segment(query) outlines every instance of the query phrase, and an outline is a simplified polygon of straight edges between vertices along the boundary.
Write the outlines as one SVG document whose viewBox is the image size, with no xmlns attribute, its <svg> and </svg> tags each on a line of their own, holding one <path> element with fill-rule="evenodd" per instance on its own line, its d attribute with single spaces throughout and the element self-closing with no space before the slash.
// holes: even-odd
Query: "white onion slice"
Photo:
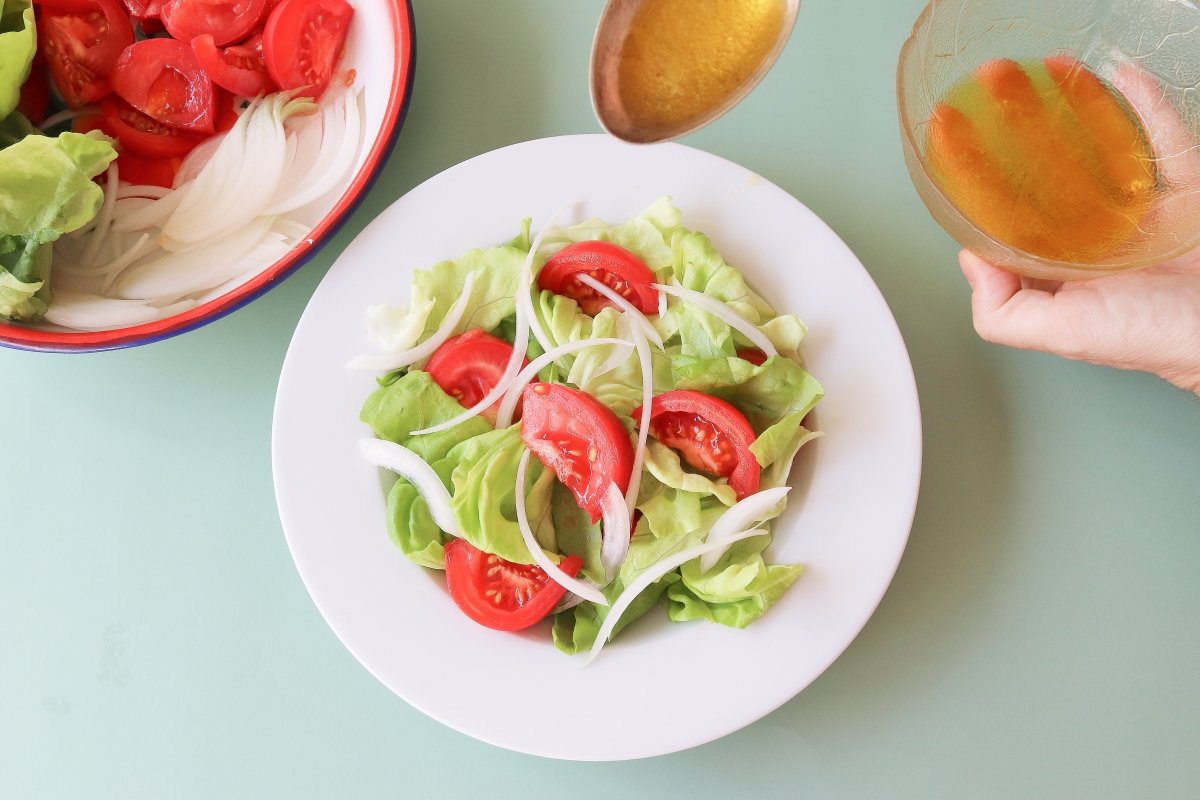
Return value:
<svg viewBox="0 0 1200 800">
<path fill-rule="evenodd" d="M 271 201 L 263 213 L 270 214 L 288 213 L 320 198 L 333 189 L 352 167 L 361 144 L 361 121 L 359 107 L 359 92 L 347 89 L 324 105 L 319 116 L 306 121 L 308 125 L 320 125 L 322 135 L 320 155 L 314 162 L 305 184 L 292 193 L 281 195 L 278 181 L 273 188 Z"/>
<path fill-rule="evenodd" d="M 162 308 L 155 308 L 142 301 L 107 298 L 93 294 L 60 289 L 55 290 L 54 298 L 45 315 L 46 321 L 69 328 L 86 331 L 100 330 L 147 323 L 187 310 L 196 304 L 189 301 Z"/>
<path fill-rule="evenodd" d="M 463 288 L 459 296 L 436 331 L 425 341 L 411 348 L 401 352 L 370 355 L 359 355 L 346 364 L 346 368 L 386 372 L 404 367 L 429 357 L 450 337 L 463 316 L 470 300 L 476 273 L 472 272 L 465 277 Z"/>
<path fill-rule="evenodd" d="M 645 336 L 657 346 L 660 350 L 664 349 L 664 342 L 657 330 L 641 311 L 625 298 L 610 288 L 589 275 L 583 273 L 576 275 L 576 279 L 600 293 L 612 302 L 631 319 L 634 324 L 642 330 Z"/>
<path fill-rule="evenodd" d="M 667 312 L 667 295 L 659 289 L 658 294 L 658 316 L 663 317 Z"/>
<path fill-rule="evenodd" d="M 602 377 L 622 365 L 629 356 L 629 352 L 621 348 L 614 348 L 610 355 L 593 374 L 595 378 Z M 627 316 L 623 314 L 617 318 L 615 334 L 617 338 L 627 342 L 632 346 L 633 341 L 632 324 Z"/>
<path fill-rule="evenodd" d="M 701 558 L 700 564 L 701 572 L 705 573 L 713 568 L 725 552 L 729 544 L 728 537 L 735 532 L 757 524 L 777 505 L 786 498 L 791 487 L 784 486 L 761 491 L 743 498 L 724 512 L 713 525 L 704 542 L 714 544 L 725 542 L 727 547 L 714 550 Z"/>
<path fill-rule="evenodd" d="M 67 109 L 59 112 L 48 117 L 37 127 L 43 133 L 63 123 L 82 117 L 99 115 L 100 111 L 99 107 L 94 105 L 82 107 L 78 109 Z"/>
<path fill-rule="evenodd" d="M 522 308 L 524 313 L 528 315 L 531 333 L 544 351 L 548 352 L 553 350 L 554 344 L 542 328 L 533 306 L 531 294 L 532 288 L 532 264 L 535 259 L 539 247 L 532 244 L 520 270 L 517 291 L 516 302 L 519 314 Z M 567 208 L 572 204 L 568 203 L 562 206 L 550 215 L 536 239 L 536 244 L 540 245 L 543 235 L 549 231 L 554 230 L 553 221 Z"/>
<path fill-rule="evenodd" d="M 122 216 L 113 222 L 113 230 L 125 232 L 137 231 L 161 227 L 179 206 L 183 196 L 181 190 L 174 190 L 161 198 L 143 207 Z"/>
<path fill-rule="evenodd" d="M 638 423 L 638 436 L 629 484 L 626 494 L 626 504 L 632 517 L 639 494 L 651 417 L 653 396 L 653 370 L 652 357 L 649 343 L 638 326 L 630 325 L 631 333 L 638 354 L 642 381 L 642 397 L 641 414 Z"/>
<path fill-rule="evenodd" d="M 547 573 L 548 577 L 568 591 L 573 593 L 588 601 L 607 606 L 608 600 L 598 589 L 568 575 L 548 558 L 535 537 L 529 524 L 525 503 L 525 490 L 527 466 L 532 453 L 526 448 L 521 457 L 516 472 L 516 495 L 515 502 L 518 524 L 524 541 L 537 565 Z"/>
<path fill-rule="evenodd" d="M 126 183 L 122 183 L 118 189 L 117 200 L 123 200 L 133 198 L 156 199 L 160 199 L 170 193 L 173 190 L 162 187 L 150 185 L 138 185 Z"/>
<path fill-rule="evenodd" d="M 632 583 L 623 590 L 611 607 L 584 662 L 584 666 L 592 662 L 606 643 L 621 616 L 641 593 L 653 583 L 680 566 L 719 547 L 724 547 L 746 538 L 759 535 L 765 535 L 765 531 L 756 529 L 739 532 L 728 537 L 727 542 L 717 543 L 703 543 L 664 558 L 642 571 Z"/>
<path fill-rule="evenodd" d="M 566 343 L 552 348 L 542 355 L 536 358 L 519 373 L 508 388 L 498 409 L 496 427 L 501 428 L 510 426 L 518 403 L 525 387 L 540 371 L 562 356 L 591 346 L 612 345 L 619 348 L 630 348 L 633 344 L 619 339 L 602 337 L 596 339 L 580 340 Z"/>
<path fill-rule="evenodd" d="M 601 503 L 602 519 L 601 563 L 605 573 L 605 580 L 611 582 L 616 574 L 616 570 L 623 564 L 628 553 L 630 541 L 631 511 L 615 482 L 610 482 Z"/>
<path fill-rule="evenodd" d="M 183 295 L 211 288 L 240 273 L 242 259 L 264 241 L 270 230 L 271 222 L 270 218 L 260 218 L 243 225 L 238 229 L 211 241 L 200 247 L 194 247 L 182 252 L 167 252 L 153 259 L 141 261 L 118 280 L 115 288 L 118 296 L 136 299 L 152 299 Z"/>
<path fill-rule="evenodd" d="M 119 184 L 119 174 L 117 164 L 114 160 L 107 168 L 103 204 L 87 246 L 80 260 L 81 264 L 88 267 L 94 266 L 102 244 L 106 242 L 112 222 Z"/>
<path fill-rule="evenodd" d="M 423 435 L 448 429 L 477 415 L 501 398 L 518 374 L 527 351 L 530 330 L 529 318 L 519 301 L 515 304 L 516 327 L 513 344 L 513 352 L 504 372 L 493 388 L 472 407 L 444 422 L 418 431 L 414 431 L 409 435 Z M 543 226 L 531 244 L 530 253 L 536 253 L 549 226 Z"/>
<path fill-rule="evenodd" d="M 552 610 L 550 614 L 557 614 L 571 609 L 586 601 L 585 598 L 573 592 L 568 592 Z M 585 586 L 598 589 L 602 588 L 590 580 L 585 579 L 580 582 Z"/>
<path fill-rule="evenodd" d="M 374 438 L 359 439 L 360 450 L 365 459 L 376 466 L 390 470 L 409 480 L 425 500 L 433 520 L 443 532 L 462 539 L 463 534 L 452 508 L 450 494 L 433 468 L 414 452 L 396 443 Z"/>
<path fill-rule="evenodd" d="M 778 352 L 767 336 L 752 323 L 727 304 L 703 293 L 681 287 L 662 284 L 652 284 L 654 288 L 693 304 L 715 316 L 742 334 L 769 357 L 777 356 Z"/>
</svg>

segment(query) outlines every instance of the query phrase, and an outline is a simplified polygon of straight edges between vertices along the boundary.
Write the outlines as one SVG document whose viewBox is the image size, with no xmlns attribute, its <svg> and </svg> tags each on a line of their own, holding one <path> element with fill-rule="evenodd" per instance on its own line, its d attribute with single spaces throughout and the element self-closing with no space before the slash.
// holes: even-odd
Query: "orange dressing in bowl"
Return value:
<svg viewBox="0 0 1200 800">
<path fill-rule="evenodd" d="M 756 73 L 778 41 L 787 11 L 785 0 L 647 0 L 636 13 L 621 50 L 618 78 L 618 90 L 626 115 L 639 126 L 652 129 L 672 129 L 698 122 L 728 100 Z"/>
<path fill-rule="evenodd" d="M 1115 90 L 1078 62 L 1063 56 L 1018 63 L 1005 59 L 987 63 L 958 83 L 932 113 L 925 152 L 935 182 L 968 219 L 993 238 L 1042 258 L 1078 263 L 1100 260 L 1131 240 L 1154 201 L 1157 180 L 1152 151 L 1143 125 Z"/>
</svg>

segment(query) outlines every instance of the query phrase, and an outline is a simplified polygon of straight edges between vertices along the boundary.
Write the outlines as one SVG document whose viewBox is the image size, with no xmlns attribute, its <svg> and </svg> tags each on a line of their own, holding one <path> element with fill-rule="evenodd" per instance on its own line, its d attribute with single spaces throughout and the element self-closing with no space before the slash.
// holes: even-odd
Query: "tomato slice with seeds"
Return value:
<svg viewBox="0 0 1200 800">
<path fill-rule="evenodd" d="M 308 89 L 305 93 L 316 99 L 322 95 L 332 78 L 334 69 L 343 52 L 347 32 L 354 10 L 345 0 L 283 0 L 270 12 L 263 34 L 265 59 L 269 74 L 281 89 Z"/>
<path fill-rule="evenodd" d="M 263 52 L 261 30 L 239 44 L 221 48 L 217 46 L 212 36 L 207 33 L 191 39 L 191 46 L 200 64 L 215 84 L 238 96 L 253 97 L 274 91 L 274 83 L 267 72 Z"/>
<path fill-rule="evenodd" d="M 654 274 L 642 259 L 631 251 L 609 242 L 596 240 L 573 243 L 553 255 L 546 263 L 537 277 L 537 287 L 575 299 L 585 313 L 595 315 L 602 309 L 613 305 L 608 299 L 577 279 L 580 274 L 587 274 L 628 300 L 644 314 L 658 313 L 658 295 L 651 285 L 655 282 Z"/>
<path fill-rule="evenodd" d="M 180 158 L 206 139 L 204 135 L 187 132 L 167 126 L 140 112 L 119 98 L 111 97 L 101 102 L 102 128 L 106 134 L 118 139 L 122 151 L 150 159 Z"/>
<path fill-rule="evenodd" d="M 166 38 L 142 40 L 126 48 L 119 57 L 110 77 L 113 90 L 130 105 L 164 125 L 211 134 L 214 129 L 214 109 L 215 93 L 211 80 L 201 67 L 192 49 L 186 43 Z"/>
<path fill-rule="evenodd" d="M 580 507 L 596 522 L 602 517 L 601 505 L 610 483 L 615 482 L 622 493 L 628 488 L 633 462 L 633 449 L 628 432 L 614 412 L 589 394 L 561 384 L 532 383 L 523 392 L 522 440 L 544 465 L 554 470 L 559 480 L 571 491 Z"/>
<path fill-rule="evenodd" d="M 467 616 L 484 626 L 503 631 L 514 631 L 528 628 L 547 616 L 566 593 L 564 587 L 552 581 L 541 567 L 514 563 L 478 549 L 465 540 L 455 539 L 445 545 L 446 583 L 451 597 Z M 566 574 L 575 577 L 583 565 L 579 555 L 568 555 L 558 565 Z"/>
<path fill-rule="evenodd" d="M 121 53 L 135 41 L 133 28 L 118 0 L 53 0 L 41 3 L 41 13 L 37 26 L 40 52 L 48 62 L 51 76 L 59 93 L 71 108 L 75 108 L 94 103 L 112 92 L 108 78 Z"/>
<path fill-rule="evenodd" d="M 513 348 L 511 344 L 480 329 L 475 329 L 445 341 L 428 360 L 425 369 L 439 386 L 465 408 L 471 408 L 498 384 L 512 356 Z M 494 426 L 500 400 L 481 413 Z M 523 365 L 528 365 L 528 359 L 523 359 Z"/>
<path fill-rule="evenodd" d="M 223 46 L 242 41 L 261 25 L 268 9 L 268 0 L 167 0 L 161 6 L 161 18 L 169 34 L 185 44 L 200 35 L 211 35 L 216 46 Z"/>
<path fill-rule="evenodd" d="M 692 390 L 674 390 L 655 397 L 651 405 L 650 434 L 661 443 L 678 451 L 687 463 L 697 469 L 718 477 L 727 477 L 739 500 L 759 490 L 761 467 L 749 447 L 755 440 L 756 434 L 744 415 L 727 401 Z M 633 420 L 640 421 L 641 411 L 641 406 L 633 412 Z"/>
</svg>

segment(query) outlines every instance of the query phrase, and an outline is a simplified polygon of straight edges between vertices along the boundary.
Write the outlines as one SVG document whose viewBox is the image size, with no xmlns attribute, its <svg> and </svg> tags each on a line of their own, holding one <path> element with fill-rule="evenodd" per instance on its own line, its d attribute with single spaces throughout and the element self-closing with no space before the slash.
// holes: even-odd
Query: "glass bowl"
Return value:
<svg viewBox="0 0 1200 800">
<path fill-rule="evenodd" d="M 963 246 L 1001 267 L 1029 276 L 1057 280 L 1086 278 L 1163 263 L 1200 246 L 1200 7 L 1190 0 L 932 0 L 921 14 L 899 56 L 897 92 L 904 158 L 916 190 L 938 223 Z M 1076 61 L 1117 91 L 1127 109 L 1142 124 L 1151 156 L 1147 170 L 1152 186 L 1146 212 L 1130 224 L 1131 234 L 1100 254 L 1076 260 L 1059 260 L 1030 252 L 988 233 L 945 193 L 933 175 L 928 155 L 931 121 L 940 102 L 965 79 L 997 64 L 1043 63 L 1044 58 Z"/>
</svg>

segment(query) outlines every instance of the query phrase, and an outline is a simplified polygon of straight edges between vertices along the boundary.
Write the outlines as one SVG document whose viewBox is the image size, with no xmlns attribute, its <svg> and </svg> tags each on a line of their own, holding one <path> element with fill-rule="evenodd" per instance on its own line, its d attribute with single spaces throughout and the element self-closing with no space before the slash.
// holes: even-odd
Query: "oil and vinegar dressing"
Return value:
<svg viewBox="0 0 1200 800">
<path fill-rule="evenodd" d="M 927 162 L 939 187 L 973 223 L 993 238 L 1040 257 L 1074 263 L 1096 262 L 1131 240 L 1155 199 L 1156 174 L 1150 142 L 1140 121 L 1114 89 L 1074 59 L 1054 56 L 1041 61 L 990 61 L 958 83 L 932 113 L 926 146 Z"/>
<path fill-rule="evenodd" d="M 621 53 L 617 87 L 627 116 L 643 127 L 669 129 L 697 122 L 729 99 L 760 68 L 779 38 L 787 10 L 785 0 L 647 0 L 636 13 Z"/>
</svg>

